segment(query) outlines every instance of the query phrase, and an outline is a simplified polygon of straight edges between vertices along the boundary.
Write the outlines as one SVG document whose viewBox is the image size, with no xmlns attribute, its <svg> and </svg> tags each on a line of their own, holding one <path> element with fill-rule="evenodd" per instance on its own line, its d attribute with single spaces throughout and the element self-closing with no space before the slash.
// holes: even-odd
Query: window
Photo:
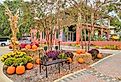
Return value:
<svg viewBox="0 0 121 82">
<path fill-rule="evenodd" d="M 42 39 L 45 39 L 45 34 L 46 36 L 45 32 L 42 32 Z"/>
<path fill-rule="evenodd" d="M 59 37 L 59 30 L 57 30 L 56 33 L 56 39 L 60 38 Z"/>
<path fill-rule="evenodd" d="M 40 36 L 39 32 L 37 32 L 36 36 L 39 40 Z"/>
<path fill-rule="evenodd" d="M 9 38 L 0 38 L 0 41 L 5 41 L 9 40 Z"/>
<path fill-rule="evenodd" d="M 71 32 L 69 31 L 67 35 L 67 41 L 75 41 L 76 40 L 75 36 L 76 37 L 75 33 L 76 34 L 75 32 Z"/>
</svg>

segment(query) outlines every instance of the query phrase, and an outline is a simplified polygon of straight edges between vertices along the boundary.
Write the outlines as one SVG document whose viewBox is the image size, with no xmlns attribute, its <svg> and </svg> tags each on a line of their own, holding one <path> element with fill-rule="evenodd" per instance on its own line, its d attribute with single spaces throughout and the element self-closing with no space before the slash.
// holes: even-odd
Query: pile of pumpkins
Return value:
<svg viewBox="0 0 121 82">
<path fill-rule="evenodd" d="M 27 65 L 25 66 L 23 65 L 15 67 L 13 66 L 8 66 L 7 68 L 7 72 L 6 70 L 7 74 L 11 74 L 10 75 L 15 73 L 19 75 L 24 74 L 26 69 L 30 70 L 31 69 L 32 69 L 34 65 L 32 64 L 34 63 L 27 63 Z"/>
<path fill-rule="evenodd" d="M 85 59 L 86 58 L 80 57 L 83 53 L 86 57 L 86 55 L 92 59 L 92 57 L 90 57 L 91 55 L 92 54 L 88 53 L 83 49 L 80 49 L 76 51 L 76 55 L 78 56 L 76 60 L 77 60 L 78 63 L 82 64 L 86 62 Z M 104 54 L 101 53 L 97 54 L 97 58 L 100 59 L 104 58 L 103 57 L 103 55 Z"/>
<path fill-rule="evenodd" d="M 11 75 L 15 73 L 19 75 L 21 75 L 25 73 L 26 69 L 29 70 L 31 70 L 34 66 L 34 64 L 30 62 L 25 65 L 21 65 L 16 67 L 14 66 L 8 66 L 7 68 L 7 72 L 6 70 L 7 74 Z M 40 59 L 39 58 L 35 60 L 35 63 L 39 65 L 40 63 Z"/>
<path fill-rule="evenodd" d="M 16 51 L 18 52 L 10 52 L 6 54 L 3 54 L 0 58 L 0 62 L 1 60 L 4 64 L 5 70 L 6 68 L 6 73 L 10 75 L 15 74 L 15 73 L 19 75 L 24 74 L 26 70 L 31 70 L 34 66 L 34 61 L 32 60 L 36 60 L 35 61 L 36 64 L 40 64 L 40 59 L 39 58 L 33 59 L 30 55 L 29 57 L 25 52 Z"/>
<path fill-rule="evenodd" d="M 37 50 L 38 46 L 34 45 L 36 44 L 32 45 L 29 44 L 25 46 L 25 49 L 28 49 Z"/>
<path fill-rule="evenodd" d="M 85 54 L 85 50 L 81 49 L 80 49 L 76 51 L 76 55 Z M 83 64 L 85 62 L 83 58 L 79 57 L 78 59 L 77 57 L 77 62 L 81 64 Z"/>
</svg>

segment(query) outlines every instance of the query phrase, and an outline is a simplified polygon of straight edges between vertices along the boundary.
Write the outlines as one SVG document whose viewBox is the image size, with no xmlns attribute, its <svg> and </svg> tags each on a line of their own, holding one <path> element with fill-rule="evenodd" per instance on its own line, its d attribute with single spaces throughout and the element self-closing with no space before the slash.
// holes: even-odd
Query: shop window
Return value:
<svg viewBox="0 0 121 82">
<path fill-rule="evenodd" d="M 46 36 L 45 32 L 42 32 L 42 39 L 45 39 L 45 35 Z"/>
</svg>

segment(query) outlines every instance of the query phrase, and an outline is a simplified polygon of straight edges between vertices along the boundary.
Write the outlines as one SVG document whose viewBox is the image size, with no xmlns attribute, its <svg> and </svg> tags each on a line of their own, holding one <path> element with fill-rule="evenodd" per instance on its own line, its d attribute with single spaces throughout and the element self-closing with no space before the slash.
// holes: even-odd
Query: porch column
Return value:
<svg viewBox="0 0 121 82">
<path fill-rule="evenodd" d="M 100 35 L 102 39 L 103 32 L 103 29 L 101 29 L 101 35 Z"/>
<path fill-rule="evenodd" d="M 37 40 L 36 33 L 37 35 L 37 29 L 34 29 L 33 31 L 34 37 L 33 42 L 36 42 Z"/>
<path fill-rule="evenodd" d="M 110 38 L 109 34 L 110 36 L 110 31 L 108 29 L 107 34 L 107 40 L 111 39 Z"/>
<path fill-rule="evenodd" d="M 59 51 L 61 48 L 61 42 L 63 42 L 63 29 L 61 29 L 59 35 Z"/>
<path fill-rule="evenodd" d="M 76 32 L 76 43 L 79 43 L 80 41 L 80 29 L 77 25 Z"/>
<path fill-rule="evenodd" d="M 31 36 L 30 40 L 32 41 L 33 37 L 32 39 L 32 28 L 30 31 L 30 36 Z"/>
<path fill-rule="evenodd" d="M 59 37 L 59 41 L 63 41 L 63 29 L 61 29 L 60 32 Z"/>
</svg>

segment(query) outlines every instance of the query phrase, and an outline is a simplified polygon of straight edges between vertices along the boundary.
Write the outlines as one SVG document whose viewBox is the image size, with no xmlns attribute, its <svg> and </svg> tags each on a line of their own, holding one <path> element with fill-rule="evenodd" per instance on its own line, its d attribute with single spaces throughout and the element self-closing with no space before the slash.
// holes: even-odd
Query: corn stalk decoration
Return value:
<svg viewBox="0 0 121 82">
<path fill-rule="evenodd" d="M 17 34 L 19 31 L 18 27 L 17 27 L 19 15 L 19 11 L 18 9 L 15 15 L 14 16 L 7 6 L 5 6 L 6 10 L 5 9 L 5 14 L 8 15 L 9 19 L 7 20 L 10 22 L 10 26 L 12 33 L 11 44 L 12 42 L 13 50 L 14 52 L 18 51 L 19 47 L 19 43 L 17 38 Z"/>
</svg>

